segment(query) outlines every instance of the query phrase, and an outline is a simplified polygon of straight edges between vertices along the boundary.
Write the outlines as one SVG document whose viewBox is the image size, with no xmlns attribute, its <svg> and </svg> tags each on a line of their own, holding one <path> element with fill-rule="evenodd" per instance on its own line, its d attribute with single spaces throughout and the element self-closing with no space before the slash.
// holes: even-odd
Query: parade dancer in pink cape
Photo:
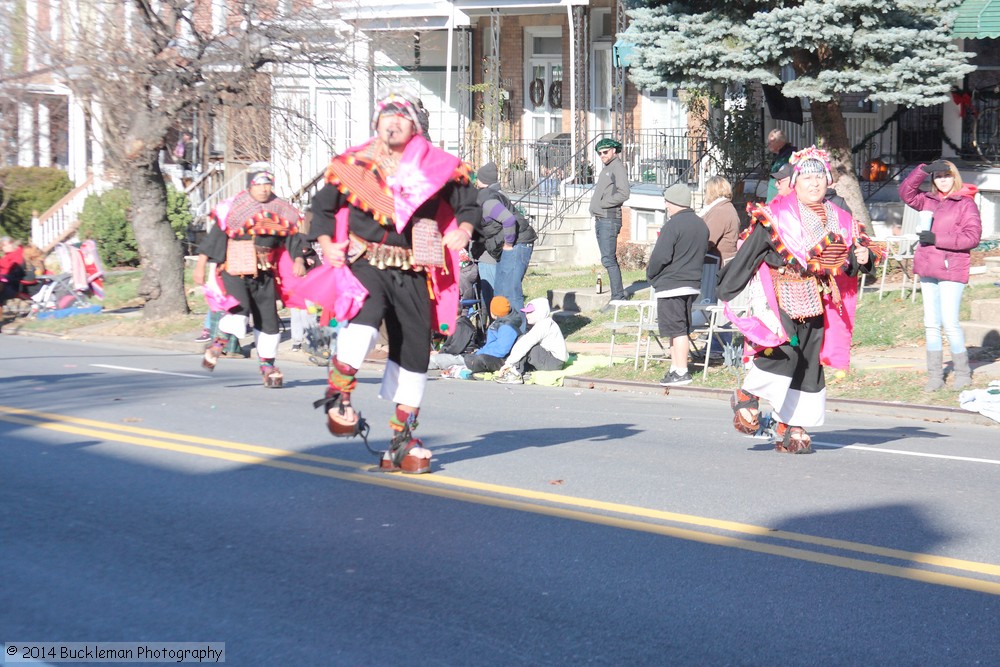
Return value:
<svg viewBox="0 0 1000 667">
<path fill-rule="evenodd" d="M 346 313 L 337 313 L 350 321 L 339 331 L 335 358 L 331 361 L 326 395 L 314 404 L 325 409 L 328 429 L 334 436 L 363 436 L 367 445 L 367 425 L 351 403 L 359 367 L 378 339 L 379 328 L 384 322 L 390 347 L 379 395 L 397 405 L 389 426 L 393 434 L 387 451 L 380 453 L 379 470 L 418 473 L 430 472 L 431 452 L 412 436 L 424 392 L 433 330 L 446 335 L 453 329 L 458 309 L 459 251 L 467 246 L 482 217 L 466 166 L 457 158 L 436 148 L 420 136 L 420 120 L 416 96 L 399 90 L 380 95 L 372 120 L 374 138 L 333 158 L 326 174 L 326 184 L 313 199 L 310 238 L 318 240 L 330 269 L 311 273 L 300 293 L 313 302 L 335 302 L 337 311 L 353 300 L 340 298 L 347 291 L 362 295 Z M 326 296 L 313 292 L 324 279 L 329 281 Z M 347 266 L 347 275 L 335 271 Z"/>
<path fill-rule="evenodd" d="M 848 213 L 824 200 L 827 188 L 832 181 L 828 152 L 812 147 L 792 154 L 792 191 L 752 210 L 750 227 L 742 233 L 740 249 L 720 274 L 718 296 L 727 303 L 745 291 L 750 313 L 740 317 L 730 310 L 726 312 L 745 336 L 750 367 L 742 387 L 733 395 L 734 425 L 738 431 L 752 435 L 761 428 L 759 399 L 766 399 L 773 407 L 775 450 L 787 453 L 811 453 L 811 439 L 806 430 L 824 423 L 826 396 L 824 366 L 847 370 L 848 366 L 858 286 L 858 271 L 872 273 L 879 258 L 874 246 Z"/>
<path fill-rule="evenodd" d="M 231 333 L 238 338 L 245 336 L 251 317 L 262 378 L 265 386 L 276 388 L 283 385 L 283 375 L 275 364 L 280 337 L 278 312 L 276 303 L 279 294 L 277 268 L 280 258 L 302 221 L 302 214 L 294 207 L 272 193 L 274 178 L 268 163 L 254 163 L 247 169 L 247 189 L 220 204 L 209 216 L 214 224 L 200 245 L 198 259 L 193 272 L 193 281 L 199 285 L 206 285 L 206 296 L 210 304 L 226 311 L 219 321 L 219 336 L 207 345 L 201 365 L 208 370 L 214 370 Z M 293 258 L 297 275 L 305 275 L 304 260 L 300 255 Z M 206 269 L 210 261 L 217 264 L 219 281 Z"/>
</svg>

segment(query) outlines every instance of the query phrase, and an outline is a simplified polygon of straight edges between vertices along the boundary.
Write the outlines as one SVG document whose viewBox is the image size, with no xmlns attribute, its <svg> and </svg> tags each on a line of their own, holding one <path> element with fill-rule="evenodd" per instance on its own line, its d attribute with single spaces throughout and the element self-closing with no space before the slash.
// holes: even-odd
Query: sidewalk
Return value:
<svg viewBox="0 0 1000 667">
<path fill-rule="evenodd" d="M 1000 426 L 997 422 L 978 413 L 965 410 L 958 406 L 956 396 L 956 404 L 952 407 L 894 402 L 836 398 L 828 398 L 827 405 L 830 412 L 871 414 L 879 411 L 888 416 L 926 421 Z M 677 392 L 728 401 L 732 390 L 711 388 L 693 385 L 665 388 L 654 382 L 582 377 L 567 377 L 563 386 L 652 394 Z M 926 369 L 925 349 L 922 345 L 880 350 L 852 351 L 852 366 L 869 370 L 881 369 L 908 372 L 920 372 Z M 982 388 L 992 380 L 1000 379 L 1000 360 L 972 361 L 975 388 Z M 569 342 L 567 347 L 571 353 L 608 357 L 610 344 Z M 628 360 L 633 349 L 627 345 L 616 345 L 616 360 Z M 945 352 L 945 363 L 949 365 L 950 355 Z"/>
<path fill-rule="evenodd" d="M 881 350 L 852 350 L 851 361 L 852 367 L 868 370 L 878 370 L 922 371 L 926 369 L 926 354 L 924 346 L 915 345 Z M 980 361 L 974 359 L 969 362 L 975 378 L 985 384 L 994 379 L 1000 379 L 1000 360 Z M 568 350 L 573 353 L 608 357 L 611 343 L 590 343 L 568 342 Z M 634 343 L 630 344 L 616 344 L 616 359 L 623 360 L 628 358 L 634 348 Z M 950 354 L 945 350 L 944 359 L 947 367 L 950 362 Z M 640 351 L 640 365 L 643 356 Z M 979 350 L 971 349 L 973 354 Z"/>
</svg>

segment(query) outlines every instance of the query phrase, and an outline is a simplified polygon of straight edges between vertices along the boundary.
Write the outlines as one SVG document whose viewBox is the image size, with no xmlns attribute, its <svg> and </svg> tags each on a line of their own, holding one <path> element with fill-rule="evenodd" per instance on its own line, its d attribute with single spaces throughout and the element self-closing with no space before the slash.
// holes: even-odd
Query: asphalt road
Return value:
<svg viewBox="0 0 1000 667">
<path fill-rule="evenodd" d="M 814 435 L 817 453 L 807 456 L 776 455 L 766 443 L 736 434 L 725 402 L 679 396 L 654 396 L 431 379 L 418 433 L 435 453 L 434 474 L 415 477 L 366 472 L 374 461 L 359 441 L 332 441 L 311 401 L 322 394 L 325 378 L 318 367 L 285 363 L 286 389 L 264 389 L 253 361 L 223 360 L 214 374 L 202 372 L 194 356 L 160 350 L 4 335 L 0 340 L 0 641 L 224 641 L 229 665 L 996 665 L 1000 663 L 1000 442 L 997 427 L 904 420 L 885 414 L 835 414 Z M 372 424 L 373 446 L 384 446 L 391 405 L 376 398 L 380 368 L 363 371 L 355 402 Z"/>
</svg>

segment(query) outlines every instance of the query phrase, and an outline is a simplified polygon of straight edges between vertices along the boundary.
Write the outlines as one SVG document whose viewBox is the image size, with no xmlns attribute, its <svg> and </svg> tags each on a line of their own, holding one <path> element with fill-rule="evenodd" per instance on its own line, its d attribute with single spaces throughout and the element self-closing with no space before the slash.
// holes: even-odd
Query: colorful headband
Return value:
<svg viewBox="0 0 1000 667">
<path fill-rule="evenodd" d="M 791 178 L 791 184 L 793 188 L 800 173 L 825 173 L 828 184 L 832 184 L 833 180 L 829 152 L 818 148 L 815 145 L 793 153 L 788 161 L 794 168 Z"/>
<path fill-rule="evenodd" d="M 387 113 L 402 116 L 414 123 L 415 130 L 419 132 L 422 126 L 415 96 L 402 91 L 390 89 L 391 90 L 383 91 L 375 105 L 371 123 L 372 132 L 375 131 L 380 116 Z"/>
</svg>

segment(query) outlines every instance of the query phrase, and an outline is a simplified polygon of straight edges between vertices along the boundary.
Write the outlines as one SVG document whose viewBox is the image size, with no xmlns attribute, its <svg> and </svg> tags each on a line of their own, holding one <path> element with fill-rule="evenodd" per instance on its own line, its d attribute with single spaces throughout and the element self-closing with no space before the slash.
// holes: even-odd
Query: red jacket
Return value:
<svg viewBox="0 0 1000 667">
<path fill-rule="evenodd" d="M 920 185 L 927 176 L 919 165 L 900 185 L 899 194 L 904 203 L 917 210 L 933 210 L 932 232 L 935 236 L 935 245 L 920 244 L 914 252 L 913 272 L 921 277 L 964 283 L 968 283 L 970 268 L 970 251 L 978 245 L 981 239 L 982 227 L 979 210 L 974 200 L 977 190 L 975 186 L 966 184 L 958 191 L 942 198 L 937 194 L 926 193 L 919 190 Z"/>
<path fill-rule="evenodd" d="M 24 262 L 23 253 L 24 249 L 20 246 L 0 257 L 0 278 L 5 282 L 19 282 L 23 275 Z"/>
</svg>

